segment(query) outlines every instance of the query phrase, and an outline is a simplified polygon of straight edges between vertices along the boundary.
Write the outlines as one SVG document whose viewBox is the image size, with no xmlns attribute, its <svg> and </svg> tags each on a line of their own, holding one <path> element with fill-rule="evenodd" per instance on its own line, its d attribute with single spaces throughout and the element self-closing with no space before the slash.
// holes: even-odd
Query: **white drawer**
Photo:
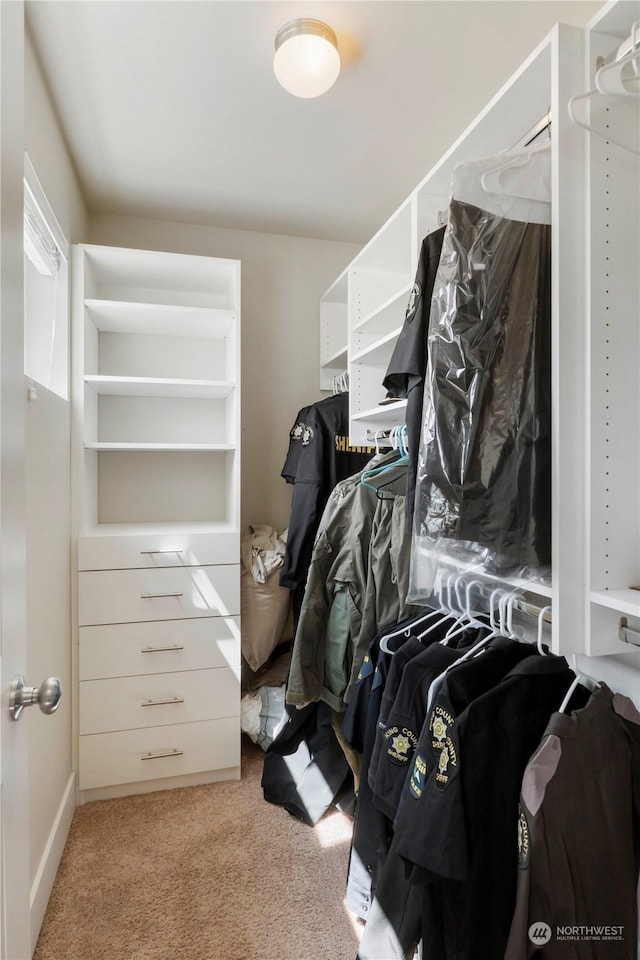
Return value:
<svg viewBox="0 0 640 960">
<path fill-rule="evenodd" d="M 79 686 L 80 735 L 128 730 L 163 725 L 185 723 L 227 717 L 240 717 L 240 669 L 220 668 L 203 670 L 110 679 L 82 681 Z"/>
<path fill-rule="evenodd" d="M 213 616 L 232 616 L 240 613 L 240 564 L 200 567 L 86 571 L 79 573 L 79 626 Z"/>
<path fill-rule="evenodd" d="M 215 720 L 80 737 L 79 789 L 83 790 L 125 783 L 130 783 L 240 766 L 240 724 L 236 717 Z"/>
<path fill-rule="evenodd" d="M 126 535 L 91 537 L 80 538 L 78 545 L 78 558 L 79 570 L 93 570 L 177 566 L 195 566 L 238 563 L 240 556 L 240 531 L 224 531 L 216 534 L 199 534 L 193 533 Z"/>
<path fill-rule="evenodd" d="M 81 627 L 79 633 L 79 666 L 80 680 L 99 679 L 230 666 L 237 667 L 241 663 L 239 618 L 208 617 L 191 619 L 115 624 Z"/>
</svg>

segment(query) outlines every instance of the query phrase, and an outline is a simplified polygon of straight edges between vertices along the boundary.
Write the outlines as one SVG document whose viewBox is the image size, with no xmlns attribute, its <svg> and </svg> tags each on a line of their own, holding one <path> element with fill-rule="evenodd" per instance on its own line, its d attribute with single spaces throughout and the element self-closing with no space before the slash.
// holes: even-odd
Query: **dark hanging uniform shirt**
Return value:
<svg viewBox="0 0 640 960">
<path fill-rule="evenodd" d="M 429 774 L 437 765 L 439 754 L 450 742 L 456 719 L 473 700 L 495 687 L 522 659 L 531 656 L 531 647 L 503 637 L 498 637 L 488 643 L 483 654 L 451 667 L 424 722 L 410 769 L 407 773 L 395 821 L 396 832 L 386 858 L 367 927 L 364 932 L 360 957 L 364 960 L 395 960 L 405 956 L 411 957 L 424 927 L 428 926 L 429 950 L 428 957 L 447 957 L 441 918 L 445 907 L 441 893 L 444 884 L 436 875 L 414 865 L 414 837 L 418 846 L 421 841 L 422 818 L 421 800 Z M 444 819 L 435 830 L 435 843 L 442 843 L 447 847 L 461 843 L 460 836 L 450 832 L 448 823 Z M 438 880 L 430 886 L 429 903 L 423 903 L 423 889 L 418 881 Z M 406 860 L 399 854 L 402 842 Z M 434 916 L 435 922 L 427 924 L 427 918 Z"/>
<path fill-rule="evenodd" d="M 306 406 L 299 411 L 295 421 L 289 433 L 289 446 L 286 458 L 281 473 L 282 478 L 289 484 L 294 484 L 296 477 L 302 441 L 304 434 L 305 425 L 309 411 L 312 407 Z"/>
<path fill-rule="evenodd" d="M 429 234 L 422 243 L 415 280 L 407 306 L 404 323 L 390 359 L 383 383 L 390 396 L 408 399 L 405 416 L 408 435 L 409 465 L 407 472 L 405 519 L 407 532 L 412 532 L 413 520 L 417 458 L 420 442 L 424 386 L 427 361 L 427 340 L 431 298 L 445 231 L 444 226 Z"/>
<path fill-rule="evenodd" d="M 471 702 L 465 711 L 448 726 L 437 764 L 429 771 L 414 819 L 411 837 L 406 832 L 398 849 L 407 860 L 420 865 L 435 882 L 424 882 L 425 873 L 417 872 L 423 903 L 423 955 L 426 960 L 477 960 L 478 943 L 488 958 L 503 958 L 516 899 L 518 851 L 517 846 L 518 803 L 524 771 L 545 730 L 550 716 L 558 708 L 575 675 L 562 657 L 533 655 L 522 661 L 494 688 Z"/>
<path fill-rule="evenodd" d="M 299 419 L 292 428 L 290 449 L 284 469 L 289 477 L 294 465 L 295 476 L 285 561 L 280 578 L 280 585 L 293 590 L 303 590 L 306 582 L 315 537 L 328 497 L 338 482 L 361 471 L 376 450 L 367 446 L 353 447 L 349 445 L 349 395 L 344 393 L 329 397 L 309 407 L 303 419 Z M 292 454 L 291 446 L 297 443 Z"/>
</svg>

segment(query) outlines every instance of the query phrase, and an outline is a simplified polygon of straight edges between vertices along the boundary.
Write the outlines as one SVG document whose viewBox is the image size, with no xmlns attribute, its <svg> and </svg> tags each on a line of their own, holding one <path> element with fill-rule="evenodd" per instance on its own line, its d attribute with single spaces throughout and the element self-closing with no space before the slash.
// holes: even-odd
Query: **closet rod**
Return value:
<svg viewBox="0 0 640 960">
<path fill-rule="evenodd" d="M 626 617 L 621 617 L 619 625 L 619 639 L 623 642 L 639 647 L 640 647 L 640 631 L 634 629 L 629 627 Z"/>
<path fill-rule="evenodd" d="M 530 145 L 544 132 L 550 129 L 552 120 L 551 109 L 550 107 L 545 115 L 510 149 L 524 148 Z"/>
<path fill-rule="evenodd" d="M 541 615 L 543 608 L 545 611 L 543 617 L 542 616 L 543 621 L 550 624 L 552 621 L 552 613 L 544 607 L 534 604 L 521 598 L 514 600 L 513 609 L 532 617 L 537 618 Z"/>
</svg>

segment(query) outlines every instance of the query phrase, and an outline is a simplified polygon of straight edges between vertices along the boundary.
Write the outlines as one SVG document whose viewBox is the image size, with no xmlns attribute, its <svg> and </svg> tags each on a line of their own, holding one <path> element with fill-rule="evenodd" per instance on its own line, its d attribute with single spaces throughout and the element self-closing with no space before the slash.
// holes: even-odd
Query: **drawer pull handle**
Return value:
<svg viewBox="0 0 640 960">
<path fill-rule="evenodd" d="M 174 597 L 176 598 L 184 596 L 183 592 L 171 592 L 167 593 L 154 594 L 150 593 L 140 595 L 141 600 L 142 599 L 169 598 Z"/>
<path fill-rule="evenodd" d="M 175 748 L 172 750 L 159 752 L 153 753 L 154 752 L 149 752 L 141 757 L 141 760 L 149 760 L 170 757 L 184 755 L 184 750 Z"/>
<path fill-rule="evenodd" d="M 142 555 L 167 554 L 181 554 L 185 551 L 182 549 L 157 549 L 153 550 L 141 550 L 140 553 Z"/>
<path fill-rule="evenodd" d="M 165 652 L 168 651 L 179 651 L 184 649 L 184 645 L 179 645 L 175 644 L 177 645 L 159 646 L 155 647 L 151 646 L 141 649 L 141 653 Z"/>
<path fill-rule="evenodd" d="M 144 707 L 155 705 L 161 705 L 172 704 L 185 703 L 184 698 L 175 697 L 171 698 L 156 700 L 149 700 L 141 702 L 141 706 Z"/>
</svg>

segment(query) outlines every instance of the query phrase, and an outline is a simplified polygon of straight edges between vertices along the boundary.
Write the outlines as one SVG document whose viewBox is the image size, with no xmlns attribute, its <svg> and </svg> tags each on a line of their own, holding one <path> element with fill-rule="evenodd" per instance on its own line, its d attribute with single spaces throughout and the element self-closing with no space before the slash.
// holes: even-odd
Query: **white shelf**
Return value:
<svg viewBox="0 0 640 960">
<path fill-rule="evenodd" d="M 403 320 L 407 304 L 400 302 L 406 299 L 413 286 L 413 281 L 408 282 L 404 281 L 399 289 L 387 298 L 378 306 L 370 312 L 351 329 L 353 333 L 359 332 L 386 333 L 392 324 L 394 329 L 398 327 L 398 319 Z"/>
<path fill-rule="evenodd" d="M 353 414 L 351 418 L 353 421 L 364 422 L 372 421 L 389 422 L 396 422 L 397 418 L 395 414 L 406 409 L 407 404 L 407 400 L 401 400 L 390 404 L 386 404 L 372 408 Z"/>
<path fill-rule="evenodd" d="M 335 368 L 342 367 L 346 369 L 348 352 L 346 344 L 330 356 L 321 363 L 321 368 Z"/>
<path fill-rule="evenodd" d="M 619 590 L 596 591 L 592 591 L 590 598 L 592 603 L 614 610 L 624 615 L 628 615 L 640 618 L 640 591 L 629 589 L 617 589 Z"/>
<path fill-rule="evenodd" d="M 158 336 L 179 336 L 224 339 L 231 331 L 235 318 L 234 311 L 197 306 L 179 306 L 163 304 L 85 298 L 85 306 L 97 331 L 127 334 L 140 334 Z"/>
<path fill-rule="evenodd" d="M 371 345 L 359 351 L 352 353 L 351 362 L 356 363 L 379 366 L 388 364 L 390 358 L 397 339 L 402 328 L 401 326 L 389 333 Z"/>
<path fill-rule="evenodd" d="M 107 442 L 86 442 L 84 446 L 86 450 L 107 451 L 124 451 L 128 452 L 135 451 L 192 452 L 221 452 L 232 451 L 236 449 L 234 445 L 218 443 L 214 444 L 180 443 L 129 443 Z"/>
<path fill-rule="evenodd" d="M 187 380 L 158 378 L 124 377 L 92 375 L 86 375 L 84 379 L 87 386 L 93 389 L 96 394 L 103 396 L 146 397 L 163 397 L 193 399 L 226 399 L 235 388 L 235 384 L 229 381 Z"/>
</svg>

